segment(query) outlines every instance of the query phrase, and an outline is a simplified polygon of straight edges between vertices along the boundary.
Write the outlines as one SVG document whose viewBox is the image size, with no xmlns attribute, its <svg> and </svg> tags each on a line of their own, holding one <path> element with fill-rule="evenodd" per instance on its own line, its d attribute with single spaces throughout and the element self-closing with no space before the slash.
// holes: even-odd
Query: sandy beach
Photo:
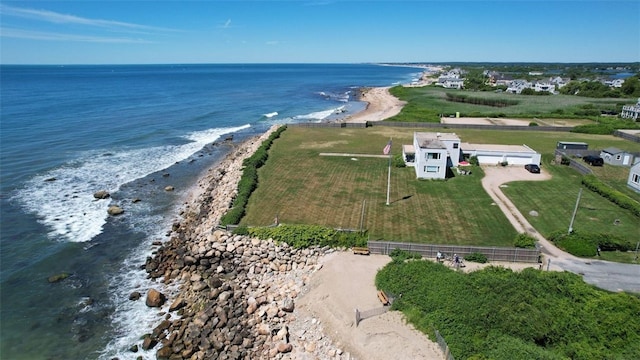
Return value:
<svg viewBox="0 0 640 360">
<path fill-rule="evenodd" d="M 363 111 L 343 119 L 344 122 L 355 123 L 363 123 L 369 121 L 381 121 L 396 115 L 401 111 L 406 102 L 400 100 L 389 93 L 390 87 L 377 87 L 375 88 L 369 88 L 362 90 L 362 95 L 359 100 L 369 103 L 364 111 Z"/>
</svg>

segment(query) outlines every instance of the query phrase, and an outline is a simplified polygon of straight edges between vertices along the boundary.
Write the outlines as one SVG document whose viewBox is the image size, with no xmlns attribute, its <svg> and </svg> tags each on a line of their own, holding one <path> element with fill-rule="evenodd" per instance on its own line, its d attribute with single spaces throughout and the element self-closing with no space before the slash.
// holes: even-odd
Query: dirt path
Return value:
<svg viewBox="0 0 640 360">
<path fill-rule="evenodd" d="M 514 181 L 541 181 L 551 179 L 551 175 L 542 168 L 540 174 L 534 174 L 530 173 L 522 167 L 518 166 L 482 166 L 485 175 L 482 180 L 482 185 L 485 190 L 500 208 L 517 231 L 521 233 L 526 233 L 534 237 L 541 244 L 543 254 L 554 258 L 573 259 L 577 259 L 576 257 L 560 250 L 554 246 L 535 229 L 502 191 L 501 187 L 508 186 L 507 183 Z M 556 271 L 561 269 L 555 266 Z"/>
</svg>

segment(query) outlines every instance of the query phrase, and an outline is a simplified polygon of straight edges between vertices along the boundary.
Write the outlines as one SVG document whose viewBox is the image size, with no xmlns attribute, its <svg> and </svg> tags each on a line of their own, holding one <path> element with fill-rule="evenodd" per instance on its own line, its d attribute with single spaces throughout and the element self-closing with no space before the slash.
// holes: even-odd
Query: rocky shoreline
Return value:
<svg viewBox="0 0 640 360">
<path fill-rule="evenodd" d="M 320 270 L 319 258 L 335 250 L 327 248 L 295 249 L 286 245 L 233 234 L 217 228 L 218 222 L 231 203 L 242 173 L 242 161 L 251 155 L 277 127 L 273 127 L 263 135 L 244 142 L 201 179 L 181 214 L 181 219 L 173 224 L 169 241 L 155 244 L 159 247 L 144 265 L 150 279 L 159 284 L 147 292 L 145 299 L 147 306 L 160 309 L 158 324 L 139 344 L 132 344 L 130 350 L 134 358 L 139 350 L 154 351 L 158 359 L 351 359 L 350 354 L 342 351 L 324 335 L 320 321 L 302 315 L 295 307 L 296 298 L 304 292 L 311 273 Z M 142 295 L 134 293 L 129 297 L 133 301 L 142 301 Z"/>
</svg>

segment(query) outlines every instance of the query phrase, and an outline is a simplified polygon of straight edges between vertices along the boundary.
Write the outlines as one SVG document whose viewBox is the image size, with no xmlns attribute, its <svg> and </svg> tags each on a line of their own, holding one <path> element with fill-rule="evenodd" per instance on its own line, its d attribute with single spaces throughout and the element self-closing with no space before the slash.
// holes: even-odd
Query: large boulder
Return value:
<svg viewBox="0 0 640 360">
<path fill-rule="evenodd" d="M 93 194 L 94 198 L 99 199 L 106 199 L 110 197 L 110 193 L 108 191 L 104 190 L 99 190 L 101 191 L 98 191 Z"/>
<path fill-rule="evenodd" d="M 113 205 L 109 207 L 107 211 L 109 215 L 116 216 L 121 214 L 124 213 L 124 209 L 116 205 Z"/>
<path fill-rule="evenodd" d="M 154 289 L 150 289 L 147 294 L 146 301 L 146 305 L 149 307 L 160 307 L 165 303 L 166 299 L 166 298 L 163 294 L 158 291 Z"/>
</svg>

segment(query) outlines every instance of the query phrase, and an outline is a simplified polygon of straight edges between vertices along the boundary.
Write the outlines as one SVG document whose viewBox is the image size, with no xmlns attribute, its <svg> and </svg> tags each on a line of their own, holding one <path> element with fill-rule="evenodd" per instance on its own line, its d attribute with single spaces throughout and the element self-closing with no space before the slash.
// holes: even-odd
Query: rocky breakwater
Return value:
<svg viewBox="0 0 640 360">
<path fill-rule="evenodd" d="M 332 250 L 326 248 L 294 249 L 286 245 L 232 234 L 217 230 L 207 236 L 185 242 L 176 236 L 163 246 L 154 258 L 148 259 L 146 269 L 150 277 L 167 283 L 177 281 L 181 284 L 179 292 L 168 302 L 169 306 L 164 320 L 144 339 L 143 348 L 157 347 L 156 357 L 166 359 L 251 359 L 300 358 L 297 354 L 308 352 L 319 356 L 319 351 L 325 351 L 323 358 L 337 355 L 340 351 L 330 348 L 330 342 L 317 344 L 307 335 L 308 329 L 301 330 L 294 312 L 296 299 L 306 284 L 311 273 L 319 269 L 318 257 Z M 297 333 L 292 334 L 292 322 Z"/>
<path fill-rule="evenodd" d="M 159 324 L 138 344 L 131 346 L 132 355 L 140 350 L 155 351 L 157 359 L 349 359 L 350 355 L 337 348 L 324 336 L 322 326 L 317 320 L 298 316 L 295 306 L 296 299 L 304 289 L 311 274 L 320 269 L 319 258 L 332 250 L 327 248 L 295 249 L 283 244 L 233 234 L 216 228 L 220 218 L 231 204 L 242 172 L 242 161 L 253 153 L 275 128 L 258 138 L 247 141 L 203 177 L 194 192 L 193 199 L 187 202 L 180 219 L 174 223 L 168 241 L 164 242 L 144 264 L 148 275 L 158 285 L 148 291 L 145 298 L 147 306 L 161 309 Z M 142 294 L 130 294 L 131 301 L 142 301 Z"/>
</svg>

